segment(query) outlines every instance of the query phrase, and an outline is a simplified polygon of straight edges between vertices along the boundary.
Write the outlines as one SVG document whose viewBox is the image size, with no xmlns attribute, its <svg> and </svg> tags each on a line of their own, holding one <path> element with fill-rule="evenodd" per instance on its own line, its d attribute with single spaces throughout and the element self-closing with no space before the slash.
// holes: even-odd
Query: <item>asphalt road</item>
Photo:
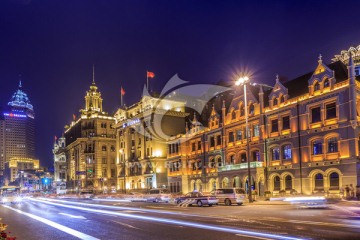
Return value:
<svg viewBox="0 0 360 240">
<path fill-rule="evenodd" d="M 242 206 L 185 207 L 179 207 L 175 205 L 162 203 L 124 202 L 115 202 L 92 200 L 29 199 L 18 205 L 0 205 L 0 217 L 3 223 L 9 224 L 8 230 L 13 235 L 17 236 L 17 240 L 68 239 L 124 239 L 128 240 L 147 239 L 210 239 L 234 239 L 238 240 L 245 239 L 360 239 L 360 205 L 340 204 L 333 205 L 328 209 L 298 209 L 290 205 L 255 204 Z"/>
</svg>

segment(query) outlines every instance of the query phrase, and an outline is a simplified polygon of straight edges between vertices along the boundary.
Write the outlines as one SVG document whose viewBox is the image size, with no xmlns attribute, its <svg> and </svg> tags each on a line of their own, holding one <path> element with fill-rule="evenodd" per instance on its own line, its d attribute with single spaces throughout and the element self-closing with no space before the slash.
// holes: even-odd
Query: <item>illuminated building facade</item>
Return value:
<svg viewBox="0 0 360 240">
<path fill-rule="evenodd" d="M 0 130 L 2 135 L 0 138 L 1 164 L 1 170 L 4 173 L 7 183 L 15 181 L 18 176 L 18 171 L 30 169 L 38 168 L 38 160 L 35 159 L 35 128 L 34 111 L 27 94 L 23 91 L 22 86 L 20 81 L 18 90 L 14 93 L 5 110 L 1 113 L 2 117 Z"/>
<path fill-rule="evenodd" d="M 139 102 L 127 108 L 120 108 L 115 115 L 116 121 L 115 125 L 117 138 L 116 141 L 118 172 L 118 184 L 120 190 L 125 191 L 128 189 L 141 191 L 146 189 L 168 187 L 166 159 L 167 153 L 167 140 L 169 136 L 174 136 L 180 133 L 184 132 L 185 120 L 185 103 L 183 102 L 166 99 L 162 99 L 150 96 L 143 96 Z"/>
<path fill-rule="evenodd" d="M 169 187 L 172 192 L 185 192 L 195 190 L 210 191 L 217 187 L 240 187 L 248 190 L 248 158 L 250 162 L 252 188 L 257 195 L 264 195 L 265 191 L 269 191 L 274 195 L 299 193 L 308 194 L 323 194 L 339 196 L 346 185 L 360 186 L 359 140 L 360 92 L 360 46 L 342 52 L 334 58 L 332 63 L 325 65 L 320 56 L 315 70 L 290 81 L 282 82 L 277 76 L 274 87 L 259 85 L 249 85 L 246 92 L 248 105 L 244 106 L 244 94 L 242 88 L 233 87 L 231 105 L 216 110 L 214 107 L 208 118 L 207 127 L 200 127 L 195 117 L 190 128 L 185 135 L 174 137 L 168 142 L 168 175 Z M 246 135 L 245 123 L 245 106 L 248 110 L 249 131 Z M 247 134 L 249 138 L 249 151 L 247 151 Z"/>
<path fill-rule="evenodd" d="M 67 126 L 64 134 L 65 141 L 57 144 L 66 144 L 65 149 L 65 156 L 59 151 L 57 156 L 59 160 L 65 157 L 67 174 L 67 188 L 75 190 L 82 188 L 89 188 L 105 192 L 113 191 L 116 187 L 116 165 L 115 161 L 116 155 L 115 148 L 116 138 L 115 140 L 114 118 L 107 113 L 103 111 L 102 104 L 103 100 L 93 78 L 89 91 L 86 92 L 85 101 L 85 108 L 81 110 L 80 118 L 75 119 L 75 114 L 70 126 Z"/>
<path fill-rule="evenodd" d="M 54 147 L 53 146 L 54 162 L 54 179 L 55 183 L 59 186 L 64 185 L 66 186 L 66 173 L 67 169 L 66 154 L 66 148 L 65 137 L 61 136 L 59 139 L 55 138 Z"/>
</svg>

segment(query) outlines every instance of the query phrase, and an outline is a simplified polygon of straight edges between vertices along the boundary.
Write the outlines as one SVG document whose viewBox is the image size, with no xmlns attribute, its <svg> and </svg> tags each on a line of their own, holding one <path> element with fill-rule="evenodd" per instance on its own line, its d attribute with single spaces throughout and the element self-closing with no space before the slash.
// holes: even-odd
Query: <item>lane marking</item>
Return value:
<svg viewBox="0 0 360 240">
<path fill-rule="evenodd" d="M 66 233 L 74 236 L 84 240 L 101 240 L 99 239 L 94 237 L 78 231 L 49 220 L 32 214 L 16 209 L 9 206 L 4 205 L 2 206 L 21 214 L 22 214 L 33 219 L 41 222 L 50 226 Z"/>
<path fill-rule="evenodd" d="M 337 227 L 354 228 L 360 228 L 360 226 L 358 225 L 343 224 L 337 223 L 318 222 L 310 221 L 294 220 L 280 219 L 264 218 L 260 218 L 263 220 L 267 221 L 280 222 L 284 222 L 289 223 L 289 222 L 293 223 L 297 223 L 310 225 L 314 225 L 331 226 Z"/>
<path fill-rule="evenodd" d="M 147 216 L 133 215 L 125 213 L 116 212 L 104 210 L 86 208 L 84 207 L 80 207 L 69 205 L 55 203 L 42 200 L 35 199 L 31 199 L 31 201 L 35 201 L 57 206 L 75 209 L 96 213 L 99 213 L 112 215 L 129 218 L 146 221 L 149 221 L 174 225 L 180 225 L 195 228 L 203 229 L 207 230 L 224 232 L 238 234 L 242 234 L 247 236 L 251 236 L 267 238 L 273 239 L 288 240 L 299 240 L 303 238 L 301 238 L 265 233 L 256 232 L 227 227 L 217 226 L 216 225 L 204 224 L 179 220 L 175 220 L 167 218 L 149 217 Z"/>
<path fill-rule="evenodd" d="M 251 236 L 251 238 L 254 238 L 264 240 L 273 240 L 271 238 L 267 238 L 261 237 Z M 236 236 L 245 237 L 250 237 L 247 235 L 239 234 L 235 234 Z"/>
<path fill-rule="evenodd" d="M 59 213 L 59 214 L 67 216 L 72 218 L 83 219 L 87 219 L 85 217 L 81 216 L 77 216 L 65 213 Z"/>
<path fill-rule="evenodd" d="M 123 226 L 135 229 L 141 230 L 141 229 L 136 227 L 129 224 L 124 223 L 116 221 L 111 221 L 114 222 L 120 225 L 124 225 Z"/>
</svg>

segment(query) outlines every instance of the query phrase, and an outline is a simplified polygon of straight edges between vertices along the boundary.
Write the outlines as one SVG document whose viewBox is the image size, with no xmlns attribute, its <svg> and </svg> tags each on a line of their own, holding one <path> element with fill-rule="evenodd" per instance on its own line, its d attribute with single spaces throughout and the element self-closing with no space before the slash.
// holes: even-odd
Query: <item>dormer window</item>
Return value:
<svg viewBox="0 0 360 240">
<path fill-rule="evenodd" d="M 320 90 L 320 86 L 319 82 L 316 82 L 314 85 L 314 91 L 316 91 Z"/>
<path fill-rule="evenodd" d="M 254 114 L 254 104 L 251 103 L 249 107 L 249 114 L 252 115 Z"/>
<path fill-rule="evenodd" d="M 277 106 L 278 105 L 278 101 L 277 98 L 274 98 L 273 102 L 273 106 Z"/>
<path fill-rule="evenodd" d="M 232 120 L 235 120 L 236 118 L 236 111 L 234 109 L 232 112 Z"/>
<path fill-rule="evenodd" d="M 243 105 L 241 105 L 240 108 L 240 116 L 244 116 L 245 114 L 245 110 Z"/>
<path fill-rule="evenodd" d="M 284 103 L 285 101 L 285 99 L 283 95 L 280 97 L 280 103 Z"/>
<path fill-rule="evenodd" d="M 324 81 L 324 88 L 330 87 L 330 81 L 327 77 Z"/>
</svg>

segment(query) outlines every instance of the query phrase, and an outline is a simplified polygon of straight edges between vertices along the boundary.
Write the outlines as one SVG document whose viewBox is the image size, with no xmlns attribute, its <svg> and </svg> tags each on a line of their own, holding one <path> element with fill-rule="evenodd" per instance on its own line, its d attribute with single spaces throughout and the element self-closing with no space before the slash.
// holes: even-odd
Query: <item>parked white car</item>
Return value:
<svg viewBox="0 0 360 240">
<path fill-rule="evenodd" d="M 148 202 L 169 202 L 171 197 L 170 191 L 167 189 L 151 189 L 146 195 L 145 193 L 145 197 Z"/>
</svg>

